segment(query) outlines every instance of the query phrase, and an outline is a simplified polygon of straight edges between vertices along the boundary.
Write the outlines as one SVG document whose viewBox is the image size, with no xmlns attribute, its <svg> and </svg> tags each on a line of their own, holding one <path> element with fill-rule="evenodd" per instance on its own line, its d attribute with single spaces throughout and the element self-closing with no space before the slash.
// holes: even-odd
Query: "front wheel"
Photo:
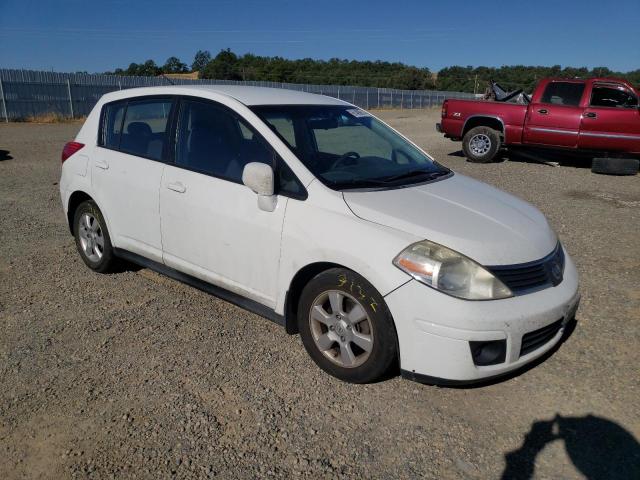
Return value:
<svg viewBox="0 0 640 480">
<path fill-rule="evenodd" d="M 489 163 L 494 159 L 498 152 L 502 143 L 499 132 L 491 128 L 483 126 L 479 126 L 471 129 L 464 135 L 462 145 L 464 154 L 470 162 L 479 163 Z"/>
<path fill-rule="evenodd" d="M 379 379 L 387 373 L 397 359 L 397 339 L 394 325 L 390 314 L 382 297 L 368 281 L 356 273 L 346 269 L 334 268 L 321 273 L 311 280 L 302 292 L 298 308 L 298 326 L 304 346 L 311 357 L 319 367 L 329 374 L 342 380 L 354 383 L 368 383 Z"/>
</svg>

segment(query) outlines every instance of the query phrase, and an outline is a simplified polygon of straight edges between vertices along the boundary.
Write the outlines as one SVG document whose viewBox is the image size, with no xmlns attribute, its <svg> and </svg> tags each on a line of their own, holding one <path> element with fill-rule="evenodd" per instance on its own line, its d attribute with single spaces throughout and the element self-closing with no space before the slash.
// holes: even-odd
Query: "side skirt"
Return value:
<svg viewBox="0 0 640 480">
<path fill-rule="evenodd" d="M 244 309 L 268 319 L 281 326 L 285 326 L 286 322 L 284 316 L 278 314 L 272 309 L 253 300 L 247 298 L 184 273 L 167 266 L 126 250 L 114 248 L 114 252 L 116 256 L 125 260 L 150 269 L 210 294 Z"/>
</svg>

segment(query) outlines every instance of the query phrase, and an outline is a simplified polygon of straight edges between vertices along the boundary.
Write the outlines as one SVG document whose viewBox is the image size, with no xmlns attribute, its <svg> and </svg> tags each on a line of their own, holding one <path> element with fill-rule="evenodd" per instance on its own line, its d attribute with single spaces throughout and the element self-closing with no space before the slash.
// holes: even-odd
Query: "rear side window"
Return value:
<svg viewBox="0 0 640 480">
<path fill-rule="evenodd" d="M 632 108 L 636 108 L 638 105 L 638 98 L 621 86 L 607 85 L 594 85 L 592 92 L 590 105 L 596 107 Z"/>
<path fill-rule="evenodd" d="M 550 82 L 547 86 L 542 97 L 541 103 L 571 106 L 578 106 L 580 102 L 585 86 L 585 83 L 567 82 Z"/>
<path fill-rule="evenodd" d="M 171 99 L 156 99 L 154 100 L 140 100 L 130 101 L 127 106 L 124 118 L 119 149 L 124 152 L 156 160 L 161 160 L 165 146 L 168 140 L 169 115 L 171 111 L 172 103 Z"/>
<path fill-rule="evenodd" d="M 100 145 L 114 149 L 119 149 L 120 137 L 122 128 L 122 124 L 126 107 L 126 102 L 114 103 L 106 105 L 104 111 L 102 132 L 100 138 Z"/>
</svg>

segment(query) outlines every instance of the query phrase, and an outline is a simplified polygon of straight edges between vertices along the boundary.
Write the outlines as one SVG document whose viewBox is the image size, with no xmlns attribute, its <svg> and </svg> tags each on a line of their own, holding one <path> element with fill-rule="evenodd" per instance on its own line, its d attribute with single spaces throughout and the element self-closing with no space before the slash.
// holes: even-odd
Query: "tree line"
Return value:
<svg viewBox="0 0 640 480">
<path fill-rule="evenodd" d="M 531 92 L 539 80 L 546 77 L 617 77 L 626 79 L 636 86 L 640 85 L 640 69 L 624 73 L 611 71 L 608 67 L 588 68 L 563 67 L 556 65 L 551 67 L 518 65 L 514 66 L 490 67 L 454 66 L 443 68 L 435 75 L 427 68 L 421 68 L 397 62 L 347 60 L 335 58 L 328 60 L 316 60 L 309 58 L 291 60 L 280 57 L 269 57 L 247 54 L 239 56 L 230 50 L 222 50 L 214 57 L 209 51 L 201 50 L 196 53 L 190 66 L 174 56 L 169 57 L 163 65 L 157 65 L 152 59 L 141 63 L 131 63 L 127 69 L 118 68 L 109 74 L 122 75 L 155 76 L 163 74 L 199 72 L 199 78 L 210 79 L 260 81 L 333 85 L 348 85 L 415 90 L 430 89 L 483 93 L 490 79 L 510 90 L 522 89 L 526 92 Z"/>
</svg>

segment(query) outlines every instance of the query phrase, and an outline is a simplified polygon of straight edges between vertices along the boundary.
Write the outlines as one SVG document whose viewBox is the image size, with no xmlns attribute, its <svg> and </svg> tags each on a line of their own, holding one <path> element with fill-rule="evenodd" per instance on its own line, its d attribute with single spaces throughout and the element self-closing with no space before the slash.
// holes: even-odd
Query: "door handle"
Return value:
<svg viewBox="0 0 640 480">
<path fill-rule="evenodd" d="M 544 115 L 548 114 L 548 110 L 546 109 L 539 109 L 538 112 L 539 113 Z"/>
<path fill-rule="evenodd" d="M 180 182 L 173 182 L 175 183 L 171 183 L 167 184 L 167 188 L 170 190 L 180 193 L 185 193 L 186 191 L 186 186 L 185 186 Z"/>
<path fill-rule="evenodd" d="M 597 114 L 593 112 L 588 112 L 584 114 L 585 119 L 586 118 L 597 118 Z"/>
<path fill-rule="evenodd" d="M 108 169 L 109 167 L 108 162 L 107 164 L 106 160 L 100 159 L 95 161 L 95 166 L 104 170 Z"/>
</svg>

